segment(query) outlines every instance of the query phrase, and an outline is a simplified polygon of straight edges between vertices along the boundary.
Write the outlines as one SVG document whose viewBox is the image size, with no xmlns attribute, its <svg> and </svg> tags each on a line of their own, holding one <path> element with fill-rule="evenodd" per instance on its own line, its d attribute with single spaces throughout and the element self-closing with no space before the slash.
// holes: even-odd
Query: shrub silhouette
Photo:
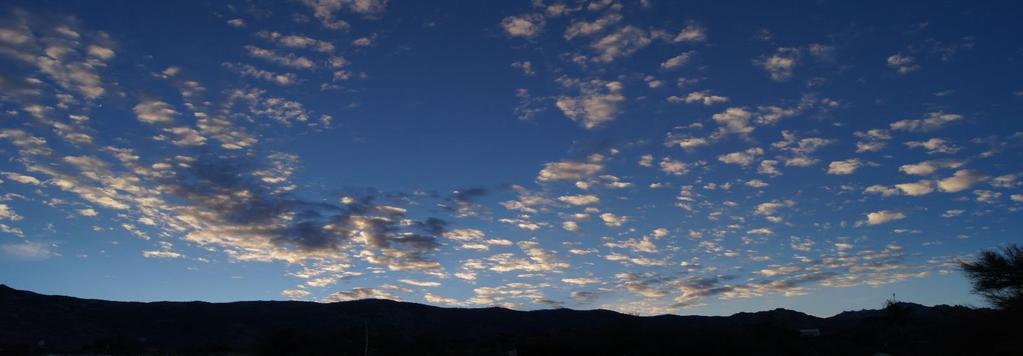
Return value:
<svg viewBox="0 0 1023 356">
<path fill-rule="evenodd" d="M 974 291 L 984 297 L 993 305 L 1003 310 L 1020 311 L 1023 307 L 1023 265 L 1023 247 L 1015 244 L 1011 244 L 996 250 L 986 250 L 981 252 L 976 260 L 960 262 L 961 267 L 971 280 Z"/>
</svg>

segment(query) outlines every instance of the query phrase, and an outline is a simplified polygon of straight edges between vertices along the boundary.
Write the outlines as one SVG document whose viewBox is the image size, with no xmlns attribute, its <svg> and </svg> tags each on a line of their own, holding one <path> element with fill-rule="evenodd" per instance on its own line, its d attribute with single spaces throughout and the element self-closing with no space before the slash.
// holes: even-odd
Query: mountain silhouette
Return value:
<svg viewBox="0 0 1023 356">
<path fill-rule="evenodd" d="M 37 294 L 0 285 L 0 355 L 69 353 L 134 354 L 301 354 L 305 355 L 464 354 L 504 355 L 567 354 L 645 355 L 658 354 L 849 355 L 894 354 L 991 354 L 1020 355 L 1023 351 L 1012 327 L 1018 320 L 993 310 L 941 305 L 932 307 L 902 302 L 905 322 L 894 323 L 886 309 L 844 312 L 825 319 L 786 309 L 720 316 L 689 316 L 667 315 L 640 317 L 604 310 L 575 310 L 565 309 L 518 311 L 501 308 L 444 308 L 412 303 L 374 299 L 332 303 L 289 301 L 257 301 L 222 303 L 192 302 L 119 302 Z"/>
</svg>

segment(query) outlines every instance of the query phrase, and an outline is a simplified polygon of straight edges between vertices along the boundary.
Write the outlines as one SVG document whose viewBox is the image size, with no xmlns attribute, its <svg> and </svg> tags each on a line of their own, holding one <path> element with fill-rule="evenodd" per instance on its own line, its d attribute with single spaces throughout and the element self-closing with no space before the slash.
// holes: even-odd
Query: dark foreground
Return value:
<svg viewBox="0 0 1023 356">
<path fill-rule="evenodd" d="M 298 354 L 305 355 L 460 354 L 526 355 L 543 354 L 592 354 L 625 355 L 680 354 L 825 355 L 872 355 L 881 352 L 893 355 L 1023 355 L 1023 335 L 1018 318 L 987 309 L 944 306 L 927 307 L 903 302 L 887 309 L 846 312 L 825 319 L 785 309 L 720 317 L 676 316 L 637 317 L 604 310 L 580 311 L 563 309 L 523 312 L 498 308 L 456 309 L 382 300 L 367 300 L 326 304 L 306 302 L 278 302 L 268 301 L 225 303 L 181 302 L 131 303 L 42 295 L 0 286 L 0 355 L 65 353 L 138 354 Z M 800 329 L 819 329 L 820 336 L 800 335 Z"/>
</svg>

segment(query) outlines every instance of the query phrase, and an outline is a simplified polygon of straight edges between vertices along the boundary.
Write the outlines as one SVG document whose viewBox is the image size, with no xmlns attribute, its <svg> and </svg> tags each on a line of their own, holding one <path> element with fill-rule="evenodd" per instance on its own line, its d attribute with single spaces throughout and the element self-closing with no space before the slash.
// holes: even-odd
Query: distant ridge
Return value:
<svg viewBox="0 0 1023 356">
<path fill-rule="evenodd" d="M 225 303 L 189 302 L 119 302 L 44 295 L 0 285 L 0 354 L 87 353 L 134 354 L 141 353 L 364 354 L 368 332 L 370 354 L 506 354 L 513 350 L 518 354 L 676 354 L 680 352 L 701 354 L 866 354 L 1020 354 L 1019 341 L 1008 335 L 1010 328 L 998 327 L 1009 320 L 992 310 L 945 306 L 928 307 L 910 303 L 898 303 L 901 311 L 867 310 L 845 312 L 825 319 L 786 309 L 736 314 L 727 317 L 666 315 L 641 317 L 605 310 L 578 310 L 564 309 L 517 311 L 501 308 L 447 308 L 388 300 L 372 299 L 333 303 L 286 301 L 248 301 Z M 800 329 L 819 329 L 820 336 L 801 336 Z"/>
</svg>

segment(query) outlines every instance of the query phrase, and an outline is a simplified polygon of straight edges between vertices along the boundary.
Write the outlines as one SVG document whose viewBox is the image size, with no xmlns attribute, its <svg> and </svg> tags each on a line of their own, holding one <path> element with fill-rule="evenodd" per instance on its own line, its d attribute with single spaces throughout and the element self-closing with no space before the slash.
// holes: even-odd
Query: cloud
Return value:
<svg viewBox="0 0 1023 356">
<path fill-rule="evenodd" d="M 807 167 L 816 164 L 819 160 L 811 156 L 811 155 L 824 146 L 830 145 L 833 141 L 831 140 L 817 137 L 799 138 L 789 130 L 782 131 L 783 140 L 771 144 L 774 148 L 792 153 L 791 157 L 784 158 L 785 166 Z"/>
<path fill-rule="evenodd" d="M 926 161 L 915 164 L 908 164 L 900 166 L 899 171 L 911 175 L 927 176 L 935 173 L 938 169 L 947 168 L 955 169 L 960 167 L 964 164 L 960 161 L 948 160 L 943 160 L 935 161 Z"/>
<path fill-rule="evenodd" d="M 1001 198 L 1002 194 L 1001 192 L 997 192 L 988 190 L 976 190 L 972 192 L 976 195 L 976 201 L 984 203 L 992 204 L 996 202 Z"/>
<path fill-rule="evenodd" d="M 595 195 L 567 195 L 557 198 L 561 201 L 573 205 L 579 206 L 584 205 L 590 205 L 595 204 L 600 202 L 600 199 Z"/>
<path fill-rule="evenodd" d="M 598 53 L 594 60 L 600 62 L 609 63 L 621 58 L 627 57 L 639 50 L 649 45 L 653 40 L 647 32 L 639 28 L 631 26 L 625 26 L 612 33 L 606 35 L 593 42 L 590 46 Z"/>
<path fill-rule="evenodd" d="M 172 251 L 160 251 L 148 250 L 143 252 L 143 256 L 146 258 L 169 259 L 175 259 L 184 257 L 180 253 Z"/>
<path fill-rule="evenodd" d="M 302 3 L 314 11 L 314 17 L 320 20 L 323 27 L 334 30 L 348 30 L 351 26 L 345 21 L 335 18 L 335 14 L 342 10 L 350 11 L 368 17 L 376 16 L 385 11 L 388 4 L 388 0 L 302 0 Z"/>
<path fill-rule="evenodd" d="M 867 214 L 867 225 L 877 225 L 899 220 L 903 219 L 906 217 L 904 213 L 886 210 L 872 212 Z"/>
<path fill-rule="evenodd" d="M 575 21 L 565 30 L 564 37 L 566 40 L 570 40 L 576 37 L 583 36 L 591 36 L 604 31 L 613 25 L 621 21 L 623 17 L 620 13 L 609 13 L 593 21 Z"/>
<path fill-rule="evenodd" d="M 436 287 L 441 286 L 441 283 L 434 281 L 423 281 L 408 279 L 399 279 L 398 281 L 402 283 L 407 284 L 414 286 L 421 287 Z"/>
<path fill-rule="evenodd" d="M 608 212 L 600 215 L 601 220 L 609 227 L 619 227 L 626 223 L 630 219 L 626 216 L 621 216 Z"/>
<path fill-rule="evenodd" d="M 922 180 L 914 183 L 910 183 L 896 184 L 895 187 L 900 190 L 904 194 L 910 196 L 920 196 L 928 194 L 934 191 L 934 185 L 932 181 L 926 180 Z"/>
<path fill-rule="evenodd" d="M 34 177 L 14 172 L 2 172 L 0 174 L 5 178 L 22 184 L 35 185 L 39 185 L 43 182 Z"/>
<path fill-rule="evenodd" d="M 879 129 L 873 129 L 865 131 L 855 131 L 853 135 L 860 139 L 856 144 L 857 148 L 856 153 L 868 152 L 877 152 L 884 148 L 892 137 L 887 130 Z"/>
<path fill-rule="evenodd" d="M 572 285 L 583 286 L 590 284 L 597 284 L 602 282 L 598 279 L 594 278 L 587 278 L 581 277 L 579 278 L 565 278 L 561 279 L 562 282 L 567 283 Z"/>
<path fill-rule="evenodd" d="M 134 106 L 133 110 L 137 116 L 138 120 L 147 123 L 168 123 L 173 122 L 174 118 L 178 113 L 169 103 L 157 100 L 146 100 Z"/>
<path fill-rule="evenodd" d="M 922 148 L 926 149 L 928 154 L 944 153 L 945 154 L 953 154 L 959 151 L 960 147 L 954 145 L 941 138 L 932 138 L 926 141 L 909 141 L 904 144 L 910 148 Z"/>
<path fill-rule="evenodd" d="M 685 27 L 673 38 L 673 42 L 700 42 L 705 41 L 707 37 L 705 28 L 697 24 L 690 24 Z"/>
<path fill-rule="evenodd" d="M 928 132 L 937 130 L 945 126 L 950 123 L 958 121 L 963 119 L 963 115 L 940 112 L 928 112 L 924 118 L 912 120 L 902 120 L 891 123 L 890 128 L 896 131 L 923 132 Z"/>
<path fill-rule="evenodd" d="M 52 244 L 29 241 L 16 242 L 0 244 L 0 250 L 6 255 L 15 259 L 29 261 L 45 260 L 58 255 L 55 250 L 56 246 Z"/>
<path fill-rule="evenodd" d="M 543 29 L 545 22 L 543 16 L 538 14 L 528 14 L 530 15 L 514 16 L 505 17 L 501 22 L 501 26 L 507 35 L 514 37 L 532 38 L 537 36 Z"/>
<path fill-rule="evenodd" d="M 564 221 L 562 224 L 562 228 L 567 231 L 572 232 L 577 232 L 581 230 L 581 228 L 577 222 L 573 221 Z"/>
<path fill-rule="evenodd" d="M 758 168 L 757 172 L 760 174 L 770 175 L 772 176 L 783 175 L 776 167 L 779 162 L 775 160 L 762 160 Z"/>
<path fill-rule="evenodd" d="M 23 219 L 23 217 L 19 215 L 11 208 L 7 204 L 0 203 L 0 220 L 18 221 Z"/>
<path fill-rule="evenodd" d="M 335 46 L 329 42 L 315 39 L 307 36 L 294 34 L 286 35 L 277 32 L 269 31 L 259 31 L 256 35 L 261 38 L 271 41 L 283 47 L 304 49 L 309 48 L 322 53 L 331 53 L 335 51 Z"/>
<path fill-rule="evenodd" d="M 510 67 L 516 68 L 522 71 L 524 75 L 529 76 L 534 76 L 536 73 L 530 61 L 521 61 L 517 62 L 513 62 Z"/>
<path fill-rule="evenodd" d="M 342 291 L 336 292 L 326 297 L 323 301 L 328 303 L 368 299 L 376 299 L 401 300 L 397 296 L 385 290 L 374 288 L 367 288 L 361 287 L 359 288 L 354 288 L 350 291 Z"/>
<path fill-rule="evenodd" d="M 670 70 L 679 68 L 686 64 L 690 59 L 694 52 L 692 51 L 689 51 L 678 54 L 678 55 L 670 58 L 661 63 L 661 68 L 666 70 Z"/>
<path fill-rule="evenodd" d="M 581 122 L 586 129 L 592 129 L 600 127 L 616 119 L 620 110 L 619 106 L 626 99 L 622 93 L 622 83 L 615 81 L 609 81 L 594 80 L 581 83 L 578 86 L 579 96 L 561 96 L 556 101 L 556 105 L 565 116 L 576 122 Z"/>
<path fill-rule="evenodd" d="M 938 188 L 944 192 L 954 193 L 968 189 L 985 178 L 985 177 L 977 172 L 970 170 L 957 170 L 952 176 L 938 181 Z"/>
<path fill-rule="evenodd" d="M 667 101 L 673 103 L 681 102 L 690 103 L 701 103 L 706 106 L 709 106 L 721 103 L 725 103 L 730 100 L 726 97 L 712 94 L 711 91 L 706 90 L 702 91 L 690 92 L 688 95 L 684 97 L 672 96 L 667 98 Z"/>
<path fill-rule="evenodd" d="M 763 149 L 758 147 L 754 147 L 742 151 L 734 152 L 719 156 L 718 155 L 718 160 L 727 164 L 736 164 L 745 167 L 753 163 L 756 158 L 764 153 Z"/>
<path fill-rule="evenodd" d="M 490 264 L 489 269 L 496 272 L 502 273 L 514 271 L 539 272 L 548 272 L 565 270 L 571 266 L 560 259 L 556 252 L 541 248 L 536 241 L 521 241 L 516 244 L 521 248 L 528 258 L 524 259 L 515 257 L 515 255 L 510 253 L 504 253 L 491 256 L 487 259 Z"/>
<path fill-rule="evenodd" d="M 864 164 L 858 159 L 854 158 L 840 161 L 834 161 L 830 163 L 828 169 L 827 173 L 834 175 L 846 175 L 854 173 L 857 169 Z"/>
<path fill-rule="evenodd" d="M 730 107 L 723 112 L 712 115 L 712 119 L 720 125 L 718 132 L 722 135 L 727 134 L 731 134 L 746 135 L 751 133 L 756 129 L 749 123 L 753 114 L 743 108 L 737 107 Z"/>
<path fill-rule="evenodd" d="M 273 50 L 266 49 L 250 45 L 246 45 L 244 48 L 250 57 L 258 58 L 283 66 L 299 69 L 312 69 L 317 67 L 315 62 L 303 56 L 299 56 L 291 53 L 280 54 Z"/>
<path fill-rule="evenodd" d="M 563 180 L 577 180 L 589 177 L 601 172 L 604 168 L 603 164 L 598 162 L 587 162 L 562 161 L 558 162 L 545 163 L 543 168 L 539 173 L 536 179 L 540 182 L 547 182 Z"/>
<path fill-rule="evenodd" d="M 673 160 L 669 157 L 665 157 L 659 162 L 660 170 L 668 174 L 679 176 L 685 175 L 689 170 L 689 165 L 681 161 Z"/>
<path fill-rule="evenodd" d="M 799 61 L 802 52 L 797 48 L 787 48 L 783 47 L 777 49 L 775 53 L 771 55 L 766 55 L 754 60 L 753 64 L 768 72 L 772 80 L 779 81 L 785 81 L 791 77 L 795 68 Z"/>
<path fill-rule="evenodd" d="M 751 187 L 756 188 L 763 188 L 769 186 L 769 184 L 759 179 L 753 179 L 746 181 L 744 184 Z"/>
<path fill-rule="evenodd" d="M 297 84 L 299 80 L 296 74 L 290 73 L 278 73 L 257 68 L 251 65 L 239 63 L 223 63 L 223 66 L 228 69 L 236 72 L 243 76 L 268 81 L 283 86 L 287 86 Z"/>
<path fill-rule="evenodd" d="M 907 74 L 916 70 L 920 68 L 916 63 L 914 58 L 908 55 L 899 53 L 887 57 L 886 61 L 888 66 L 889 67 L 896 70 L 900 74 Z"/>
</svg>

